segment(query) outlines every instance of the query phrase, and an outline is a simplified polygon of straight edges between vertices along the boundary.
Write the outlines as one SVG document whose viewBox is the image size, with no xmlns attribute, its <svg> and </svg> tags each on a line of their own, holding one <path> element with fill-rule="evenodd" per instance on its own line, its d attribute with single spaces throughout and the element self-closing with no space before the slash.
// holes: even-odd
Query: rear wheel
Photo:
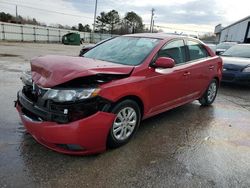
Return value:
<svg viewBox="0 0 250 188">
<path fill-rule="evenodd" d="M 137 103 L 132 100 L 124 100 L 116 105 L 112 110 L 113 113 L 117 115 L 110 130 L 108 138 L 108 143 L 107 143 L 110 148 L 115 148 L 125 144 L 126 143 L 130 140 L 135 133 L 140 123 L 141 115 L 140 109 Z"/>
<path fill-rule="evenodd" d="M 206 106 L 211 105 L 214 101 L 216 97 L 218 89 L 218 81 L 215 79 L 213 79 L 210 83 L 206 91 L 203 96 L 199 99 L 200 104 L 204 106 Z"/>
</svg>

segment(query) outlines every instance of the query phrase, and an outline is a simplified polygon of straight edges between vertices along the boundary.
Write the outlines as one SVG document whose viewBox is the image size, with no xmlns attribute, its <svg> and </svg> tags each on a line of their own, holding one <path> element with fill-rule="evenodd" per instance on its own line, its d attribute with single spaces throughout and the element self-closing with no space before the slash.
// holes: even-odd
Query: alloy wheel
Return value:
<svg viewBox="0 0 250 188">
<path fill-rule="evenodd" d="M 116 139 L 120 141 L 126 140 L 126 139 L 130 137 L 130 136 L 133 132 L 136 126 L 138 117 L 136 112 L 133 108 L 129 107 L 125 107 L 118 112 L 115 120 L 113 124 L 112 131 L 115 138 Z"/>
</svg>

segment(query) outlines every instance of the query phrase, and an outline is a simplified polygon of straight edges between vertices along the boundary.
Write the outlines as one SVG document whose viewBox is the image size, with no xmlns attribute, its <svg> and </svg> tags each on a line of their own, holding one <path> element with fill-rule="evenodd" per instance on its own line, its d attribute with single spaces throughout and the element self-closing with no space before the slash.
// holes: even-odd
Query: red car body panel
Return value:
<svg viewBox="0 0 250 188">
<path fill-rule="evenodd" d="M 211 80 L 215 78 L 220 82 L 222 75 L 222 62 L 221 58 L 217 56 L 207 47 L 203 44 L 209 53 L 209 57 L 201 59 L 168 69 L 154 68 L 150 66 L 151 61 L 163 45 L 171 41 L 175 36 L 164 38 L 159 34 L 160 42 L 148 56 L 143 63 L 137 66 L 130 66 L 122 65 L 96 60 L 79 57 L 67 57 L 51 56 L 41 57 L 32 61 L 32 76 L 35 83 L 42 87 L 52 87 L 66 82 L 76 78 L 100 74 L 127 74 L 127 77 L 100 84 L 100 91 L 99 96 L 115 103 L 121 100 L 125 97 L 135 97 L 141 101 L 143 110 L 142 118 L 144 119 L 173 108 L 200 98 L 206 90 Z M 88 154 L 101 152 L 105 150 L 107 137 L 115 115 L 111 113 L 99 112 L 86 118 L 66 124 L 58 124 L 54 122 L 45 122 L 38 124 L 31 121 L 23 117 L 20 107 L 16 106 L 19 112 L 22 120 L 26 128 L 34 137 L 40 143 L 56 151 L 69 154 Z M 56 143 L 69 144 L 79 144 L 87 150 L 77 152 L 65 150 L 61 148 L 56 147 Z M 151 34 L 143 34 L 143 37 L 151 37 Z"/>
<path fill-rule="evenodd" d="M 51 55 L 49 56 L 39 57 L 32 60 L 31 63 L 32 78 L 35 83 L 40 86 L 46 88 L 55 86 L 80 77 L 89 76 L 99 74 L 129 74 L 133 69 L 133 67 L 129 66 L 112 63 L 107 62 L 98 60 L 79 57 L 61 56 Z"/>
<path fill-rule="evenodd" d="M 100 96 L 108 99 L 114 101 L 118 101 L 125 97 L 130 96 L 135 96 L 142 100 L 144 110 L 143 119 L 147 118 L 170 109 L 192 101 L 200 98 L 207 88 L 210 82 L 214 78 L 221 79 L 221 72 L 222 64 L 220 59 L 216 56 L 209 59 L 211 60 L 205 59 L 200 61 L 182 65 L 174 67 L 170 69 L 163 69 L 156 71 L 152 68 L 148 68 L 145 70 L 137 71 L 137 67 L 133 72 L 130 77 L 110 82 L 101 86 L 101 91 Z M 200 64 L 204 63 L 206 61 L 206 66 L 201 66 Z M 190 72 L 190 74 L 186 75 L 186 72 Z"/>
<path fill-rule="evenodd" d="M 115 115 L 110 113 L 99 112 L 87 118 L 66 124 L 58 124 L 54 122 L 36 122 L 32 121 L 28 118 L 25 117 L 21 111 L 20 106 L 17 105 L 17 109 L 19 113 L 21 119 L 26 129 L 38 142 L 47 147 L 51 149 L 62 153 L 80 155 L 98 153 L 102 152 L 106 150 L 106 143 L 107 135 L 111 126 L 113 121 L 114 121 Z M 85 149 L 82 151 L 73 152 L 71 151 L 62 149 L 55 144 L 77 144 L 83 147 Z"/>
</svg>

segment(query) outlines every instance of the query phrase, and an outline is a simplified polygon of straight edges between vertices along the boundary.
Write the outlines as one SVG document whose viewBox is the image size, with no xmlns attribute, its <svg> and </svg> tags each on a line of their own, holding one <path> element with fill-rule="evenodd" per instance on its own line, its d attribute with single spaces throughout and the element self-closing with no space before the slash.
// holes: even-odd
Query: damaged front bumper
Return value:
<svg viewBox="0 0 250 188">
<path fill-rule="evenodd" d="M 52 101 L 48 100 L 39 100 L 35 102 L 30 99 L 25 95 L 23 91 L 19 91 L 17 94 L 17 102 L 22 108 L 23 113 L 30 117 L 31 118 L 37 121 L 40 120 L 57 122 L 58 123 L 67 123 L 78 120 L 84 118 L 85 118 L 98 112 L 99 111 L 106 111 L 110 108 L 111 104 L 111 102 L 107 100 L 100 97 L 97 97 L 89 99 L 84 100 L 80 102 L 74 102 L 56 103 Z"/>
<path fill-rule="evenodd" d="M 110 129 L 115 118 L 114 114 L 98 110 L 100 103 L 104 110 L 105 103 L 107 108 L 109 103 L 103 99 L 95 99 L 89 100 L 84 103 L 68 104 L 47 104 L 46 107 L 42 107 L 25 96 L 23 92 L 19 91 L 15 106 L 27 131 L 41 144 L 55 151 L 67 154 L 73 154 L 80 155 L 98 153 L 102 152 L 106 150 L 106 140 Z M 88 108 L 93 109 L 89 114 Z M 67 109 L 68 114 L 65 114 L 65 109 Z"/>
</svg>

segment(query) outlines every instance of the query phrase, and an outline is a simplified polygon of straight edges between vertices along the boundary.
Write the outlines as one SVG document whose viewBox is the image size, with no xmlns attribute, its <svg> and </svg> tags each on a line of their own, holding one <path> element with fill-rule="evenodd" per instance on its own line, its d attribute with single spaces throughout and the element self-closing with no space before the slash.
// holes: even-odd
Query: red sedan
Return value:
<svg viewBox="0 0 250 188">
<path fill-rule="evenodd" d="M 63 153 L 80 155 L 98 153 L 105 151 L 107 147 L 114 148 L 125 144 L 134 136 L 142 120 L 178 106 L 197 100 L 204 106 L 212 104 L 215 99 L 222 73 L 222 59 L 217 56 L 203 43 L 196 39 L 187 37 L 162 34 L 134 34 L 114 38 L 99 45 L 84 54 L 84 57 L 55 56 L 39 57 L 31 61 L 31 72 L 23 75 L 22 80 L 24 84 L 23 89 L 18 92 L 16 106 L 23 123 L 27 130 L 38 142 L 51 149 Z"/>
</svg>

